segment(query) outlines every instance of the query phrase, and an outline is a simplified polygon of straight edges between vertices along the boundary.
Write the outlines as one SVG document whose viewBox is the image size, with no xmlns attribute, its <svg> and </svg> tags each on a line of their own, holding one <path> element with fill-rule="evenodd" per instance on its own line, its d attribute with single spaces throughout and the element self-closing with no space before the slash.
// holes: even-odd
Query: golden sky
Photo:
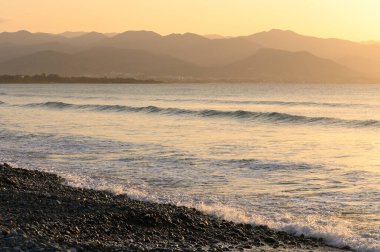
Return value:
<svg viewBox="0 0 380 252">
<path fill-rule="evenodd" d="M 162 34 L 192 32 L 201 34 L 246 35 L 273 28 L 288 29 L 304 34 L 322 37 L 336 37 L 359 41 L 370 40 L 380 40 L 380 0 L 0 0 L 0 31 L 15 31 L 23 29 L 35 32 L 46 32 L 57 33 L 69 30 L 76 31 L 121 32 L 128 30 L 151 30 Z"/>
</svg>

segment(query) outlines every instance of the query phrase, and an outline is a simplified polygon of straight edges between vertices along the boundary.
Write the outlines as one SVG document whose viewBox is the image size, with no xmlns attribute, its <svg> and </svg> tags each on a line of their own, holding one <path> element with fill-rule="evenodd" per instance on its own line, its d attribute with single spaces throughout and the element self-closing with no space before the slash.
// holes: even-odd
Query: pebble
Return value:
<svg viewBox="0 0 380 252">
<path fill-rule="evenodd" d="M 173 205 L 142 202 L 130 199 L 124 195 L 117 196 L 107 192 L 66 186 L 63 179 L 56 175 L 32 170 L 13 168 L 8 164 L 0 164 L 0 251 L 65 251 L 70 252 L 93 251 L 229 251 L 262 250 L 267 251 L 270 247 L 274 251 L 280 246 L 287 250 L 308 251 L 304 248 L 329 251 L 329 247 L 320 240 L 294 236 L 283 232 L 277 232 L 264 226 L 255 226 L 224 221 L 204 214 L 193 208 L 179 207 Z"/>
</svg>

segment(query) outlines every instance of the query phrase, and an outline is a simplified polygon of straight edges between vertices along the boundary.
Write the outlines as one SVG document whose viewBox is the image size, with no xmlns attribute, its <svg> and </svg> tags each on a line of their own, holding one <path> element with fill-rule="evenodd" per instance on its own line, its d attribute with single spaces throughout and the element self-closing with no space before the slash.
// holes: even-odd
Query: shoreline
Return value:
<svg viewBox="0 0 380 252">
<path fill-rule="evenodd" d="M 0 164 L 0 251 L 151 251 L 349 251 L 348 247 L 341 249 L 329 246 L 322 239 L 308 238 L 270 229 L 268 227 L 234 223 L 204 214 L 194 208 L 180 207 L 168 204 L 160 204 L 133 200 L 124 195 L 115 195 L 109 192 L 70 187 L 64 184 L 64 179 L 56 175 L 35 170 L 29 170 L 14 168 L 6 164 Z"/>
</svg>

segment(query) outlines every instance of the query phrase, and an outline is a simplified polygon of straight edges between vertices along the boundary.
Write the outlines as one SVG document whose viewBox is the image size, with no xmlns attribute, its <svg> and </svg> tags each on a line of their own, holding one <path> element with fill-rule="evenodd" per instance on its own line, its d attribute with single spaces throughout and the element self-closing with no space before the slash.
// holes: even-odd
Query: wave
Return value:
<svg viewBox="0 0 380 252">
<path fill-rule="evenodd" d="M 317 106 L 336 107 L 354 107 L 361 106 L 359 107 L 366 106 L 368 105 L 364 104 L 357 104 L 337 103 L 328 103 L 308 102 L 292 102 L 286 101 L 288 102 L 280 101 L 256 101 L 255 104 L 272 105 L 277 105 L 296 106 Z"/>
<path fill-rule="evenodd" d="M 318 102 L 296 101 L 289 101 L 267 100 L 232 100 L 210 99 L 174 99 L 160 98 L 156 98 L 151 101 L 176 102 L 194 102 L 224 104 L 233 104 L 240 105 L 238 104 L 255 105 L 267 105 L 290 106 L 305 106 L 328 107 L 343 107 L 341 108 L 350 107 L 358 107 L 363 108 L 378 107 L 375 105 L 359 103 L 342 103 Z M 0 96 L 5 96 L 10 95 L 16 97 L 57 97 L 56 95 L 40 94 L 8 94 L 0 91 Z M 68 95 L 61 98 L 68 98 L 93 99 L 103 99 L 105 97 L 91 96 L 80 96 Z M 104 99 L 109 100 L 111 99 L 113 100 L 118 99 L 115 97 L 107 97 Z M 142 100 L 137 98 L 131 100 Z"/>
<path fill-rule="evenodd" d="M 78 99 L 93 100 L 97 99 L 108 100 L 118 100 L 118 98 L 117 97 L 105 96 L 107 97 L 101 96 L 87 96 L 69 95 L 65 95 L 65 96 L 53 94 L 14 94 L 0 93 L 0 96 L 5 96 L 7 95 L 15 97 L 31 97 L 50 98 L 55 98 L 74 99 Z"/>
<path fill-rule="evenodd" d="M 337 247 L 349 246 L 353 249 L 360 252 L 376 252 L 379 243 L 376 237 L 368 237 L 365 235 L 355 234 L 348 223 L 340 219 L 318 215 L 318 214 L 309 215 L 305 218 L 301 218 L 297 215 L 289 212 L 285 212 L 272 215 L 267 215 L 260 212 L 250 211 L 239 206 L 228 203 L 217 197 L 207 199 L 181 194 L 171 194 L 161 195 L 156 191 L 152 191 L 152 188 L 145 188 L 131 187 L 116 183 L 111 183 L 104 179 L 99 178 L 95 179 L 87 176 L 83 176 L 76 174 L 47 170 L 47 172 L 56 173 L 64 178 L 67 185 L 75 187 L 92 189 L 97 190 L 104 190 L 118 195 L 123 194 L 135 200 L 165 204 L 172 204 L 196 209 L 206 214 L 237 223 L 247 223 L 255 225 L 264 225 L 276 230 L 281 230 L 296 235 L 305 235 L 306 237 L 323 238 L 327 244 Z"/>
<path fill-rule="evenodd" d="M 260 112 L 240 110 L 232 111 L 227 111 L 207 109 L 201 110 L 195 110 L 176 108 L 162 108 L 155 106 L 149 106 L 139 107 L 120 105 L 76 104 L 72 104 L 61 102 L 46 102 L 44 103 L 35 103 L 23 105 L 27 107 L 43 107 L 57 109 L 73 109 L 99 111 L 124 112 L 136 112 L 151 113 L 169 115 L 189 115 L 207 118 L 225 118 L 240 119 L 272 123 L 282 123 L 306 125 L 314 125 L 337 126 L 353 128 L 380 128 L 380 120 L 349 120 L 330 117 L 312 117 L 276 112 Z"/>
<path fill-rule="evenodd" d="M 291 106 L 307 106 L 338 107 L 372 107 L 368 104 L 354 103 L 339 103 L 317 102 L 301 102 L 303 101 L 298 102 L 288 101 L 266 100 L 253 101 L 241 100 L 229 100 L 207 99 L 168 99 L 158 98 L 153 101 L 176 102 L 203 102 L 213 103 L 232 104 L 241 104 L 264 105 L 268 105 Z"/>
<path fill-rule="evenodd" d="M 247 168 L 253 170 L 277 171 L 280 170 L 298 170 L 302 171 L 304 170 L 323 169 L 322 165 L 304 163 L 300 162 L 289 162 L 269 161 L 253 159 L 231 159 L 229 160 L 225 160 L 227 166 L 232 167 Z"/>
<path fill-rule="evenodd" d="M 44 161 L 38 165 L 39 169 L 57 174 L 65 178 L 68 185 L 99 190 L 106 190 L 118 194 L 125 194 L 133 199 L 161 203 L 167 203 L 195 208 L 207 214 L 239 223 L 248 223 L 256 225 L 266 225 L 277 230 L 281 230 L 298 235 L 302 234 L 308 237 L 323 238 L 329 244 L 340 247 L 347 245 L 359 252 L 374 252 L 378 251 L 380 241 L 377 235 L 370 232 L 370 235 L 359 233 L 352 229 L 351 224 L 340 218 L 329 217 L 324 215 L 324 211 L 310 215 L 300 214 L 296 211 L 278 211 L 276 204 L 271 205 L 268 211 L 264 211 L 257 208 L 244 206 L 244 201 L 236 201 L 231 198 L 220 196 L 207 195 L 203 197 L 201 195 L 181 194 L 177 191 L 164 193 L 155 187 L 140 183 L 138 185 L 132 184 L 125 180 L 118 180 L 111 176 L 98 176 L 103 173 L 96 173 L 85 171 L 81 167 L 90 160 L 81 159 L 83 163 L 71 162 L 67 156 L 63 162 L 53 165 Z M 47 148 L 53 153 L 70 154 L 87 152 L 89 159 L 95 153 L 100 154 L 95 150 L 96 146 L 100 146 L 108 151 L 119 149 L 135 149 L 136 145 L 129 145 L 129 143 L 115 142 L 104 139 L 85 138 L 76 136 L 58 136 L 54 134 L 33 134 L 16 131 L 0 130 L 0 139 L 4 135 L 6 141 L 18 143 L 23 148 L 17 148 L 13 145 L 4 144 L 8 147 L 0 153 L 0 159 L 8 162 L 17 167 L 18 161 L 20 167 L 35 169 L 36 155 L 46 155 L 43 151 L 33 148 L 31 152 L 24 152 L 37 144 L 43 146 L 51 146 Z M 302 170 L 315 169 L 313 165 L 305 163 L 290 163 L 256 159 L 227 159 L 222 161 L 233 167 L 247 167 L 251 169 L 284 169 L 283 173 L 289 168 Z M 260 204 L 269 204 L 264 195 Z M 106 166 L 110 166 L 110 161 L 107 157 Z M 39 160 L 46 160 L 46 157 L 40 156 Z M 139 157 L 135 152 L 130 157 Z M 141 149 L 147 149 L 146 145 L 141 145 Z M 97 160 L 97 165 L 103 169 L 105 165 L 99 165 Z M 167 149 L 162 149 L 163 153 L 167 153 Z M 299 209 L 306 205 L 300 204 Z M 18 140 L 25 138 L 26 142 Z M 28 165 L 20 164 L 25 161 Z M 15 148 L 18 153 L 15 156 Z M 220 165 L 218 160 L 216 166 Z M 28 146 L 23 146 L 25 142 Z M 152 156 L 150 151 L 148 156 Z"/>
</svg>

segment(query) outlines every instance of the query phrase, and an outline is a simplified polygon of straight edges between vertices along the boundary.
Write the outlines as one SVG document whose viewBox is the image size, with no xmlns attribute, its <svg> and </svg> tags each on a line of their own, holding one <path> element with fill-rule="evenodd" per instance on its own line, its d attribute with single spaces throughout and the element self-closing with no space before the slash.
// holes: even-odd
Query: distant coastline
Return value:
<svg viewBox="0 0 380 252">
<path fill-rule="evenodd" d="M 156 79 L 152 78 L 140 79 L 129 77 L 101 77 L 79 76 L 63 76 L 55 74 L 46 74 L 25 75 L 12 75 L 8 74 L 0 75 L 0 84 L 179 84 L 177 83 L 186 84 L 208 84 L 212 83 L 219 84 L 235 83 L 258 84 L 300 84 L 380 84 L 380 81 L 373 80 L 345 82 L 341 81 L 332 81 L 328 82 L 318 81 L 302 81 L 296 80 L 292 81 L 286 80 L 271 80 L 255 79 L 251 80 L 231 79 L 176 79 L 178 78 L 170 79 Z"/>
<path fill-rule="evenodd" d="M 160 81 L 151 79 L 120 78 L 100 77 L 73 76 L 69 77 L 52 74 L 37 74 L 35 75 L 0 75 L 0 84 L 52 84 L 58 83 L 71 84 L 82 84 L 80 83 L 87 84 L 85 83 L 92 84 L 120 84 L 124 83 L 137 84 L 158 84 L 164 82 Z"/>
</svg>

